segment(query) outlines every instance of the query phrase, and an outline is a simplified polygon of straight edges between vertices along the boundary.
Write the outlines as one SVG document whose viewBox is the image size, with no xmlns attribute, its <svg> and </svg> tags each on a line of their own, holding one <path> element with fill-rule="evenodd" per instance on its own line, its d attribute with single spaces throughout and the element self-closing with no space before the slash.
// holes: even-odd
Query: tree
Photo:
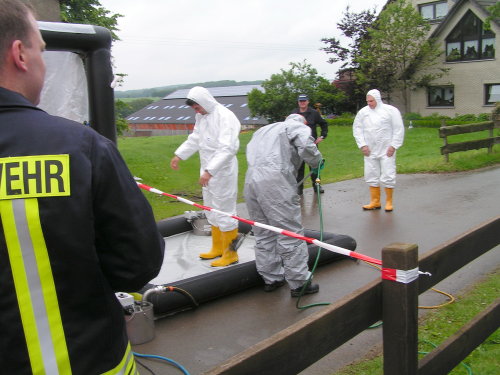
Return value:
<svg viewBox="0 0 500 375">
<path fill-rule="evenodd" d="M 130 105 L 123 101 L 119 99 L 115 101 L 115 122 L 118 136 L 119 135 L 123 135 L 123 134 L 129 127 L 128 123 L 125 119 L 131 112 L 132 114 Z"/>
<path fill-rule="evenodd" d="M 102 26 L 110 30 L 112 35 L 112 40 L 121 40 L 114 31 L 118 31 L 117 24 L 118 18 L 124 16 L 120 14 L 110 14 L 111 12 L 107 10 L 100 4 L 99 0 L 60 0 L 61 20 L 67 23 L 73 23 L 88 24 Z"/>
<path fill-rule="evenodd" d="M 369 10 L 365 10 L 358 13 L 350 12 L 349 6 L 347 6 L 343 14 L 343 18 L 337 24 L 338 29 L 340 29 L 343 35 L 351 40 L 347 47 L 342 45 L 340 40 L 336 38 L 322 38 L 321 41 L 329 46 L 320 49 L 323 50 L 328 54 L 334 55 L 328 59 L 328 63 L 344 62 L 341 68 L 355 68 L 359 67 L 357 59 L 360 53 L 360 45 L 363 39 L 367 36 L 368 30 L 376 18 L 376 8 Z"/>
<path fill-rule="evenodd" d="M 127 104 L 127 108 L 131 109 L 129 113 L 123 113 L 123 117 L 126 117 L 131 114 L 140 110 L 141 109 L 154 102 L 156 100 L 154 100 L 150 98 L 137 98 L 139 99 L 130 100 Z"/>
<path fill-rule="evenodd" d="M 484 23 L 484 29 L 487 30 L 491 30 L 491 21 L 500 18 L 500 2 L 495 3 L 497 4 L 491 6 L 487 8 L 490 14 L 486 19 Z"/>
<path fill-rule="evenodd" d="M 292 67 L 288 70 L 281 69 L 281 73 L 271 75 L 270 79 L 266 80 L 262 83 L 265 93 L 255 88 L 248 95 L 248 105 L 253 116 L 257 115 L 265 117 L 269 122 L 283 121 L 292 111 L 297 105 L 297 96 L 302 93 L 308 95 L 312 104 L 318 102 L 321 97 L 323 107 L 333 111 L 337 100 L 345 100 L 344 96 L 324 78 L 318 75 L 317 70 L 304 60 L 302 63 L 288 63 Z"/>
<path fill-rule="evenodd" d="M 360 68 L 358 58 L 361 52 L 360 49 L 361 42 L 367 37 L 369 28 L 373 23 L 376 18 L 376 8 L 369 10 L 365 10 L 358 13 L 351 12 L 348 5 L 343 14 L 343 18 L 337 23 L 337 27 L 346 38 L 351 39 L 345 47 L 338 38 L 324 38 L 320 40 L 328 46 L 321 49 L 332 56 L 326 61 L 330 63 L 343 62 L 338 73 L 339 77 L 346 71 L 355 71 Z M 348 98 L 347 102 L 349 105 L 341 110 L 345 111 L 354 112 L 358 109 L 358 105 L 364 102 L 366 92 L 364 87 L 360 87 L 355 79 L 344 83 L 342 90 Z"/>
<path fill-rule="evenodd" d="M 448 69 L 438 67 L 438 58 L 442 53 L 434 40 L 428 38 L 430 28 L 429 24 L 412 5 L 404 0 L 397 0 L 388 4 L 386 8 L 379 14 L 378 18 L 368 30 L 368 36 L 360 43 L 360 53 L 357 59 L 360 68 L 356 74 L 359 85 L 364 85 L 368 88 L 377 88 L 389 95 L 397 90 L 401 91 L 401 96 L 406 109 L 408 102 L 408 90 L 427 86 L 432 81 L 444 75 Z"/>
</svg>

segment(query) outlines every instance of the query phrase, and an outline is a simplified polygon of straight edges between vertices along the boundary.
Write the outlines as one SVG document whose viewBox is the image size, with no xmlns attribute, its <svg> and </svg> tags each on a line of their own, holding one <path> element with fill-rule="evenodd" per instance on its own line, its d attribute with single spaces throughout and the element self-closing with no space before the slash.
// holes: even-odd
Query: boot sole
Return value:
<svg viewBox="0 0 500 375">
<path fill-rule="evenodd" d="M 239 261 L 235 261 L 226 265 L 212 265 L 211 263 L 211 267 L 227 267 L 227 266 L 239 263 Z"/>
<path fill-rule="evenodd" d="M 380 207 L 367 208 L 363 207 L 361 208 L 364 210 L 377 210 L 381 209 L 381 205 Z"/>
<path fill-rule="evenodd" d="M 221 255 L 209 256 L 201 256 L 200 254 L 199 258 L 205 260 L 209 260 L 217 258 L 222 256 L 222 253 Z"/>
</svg>

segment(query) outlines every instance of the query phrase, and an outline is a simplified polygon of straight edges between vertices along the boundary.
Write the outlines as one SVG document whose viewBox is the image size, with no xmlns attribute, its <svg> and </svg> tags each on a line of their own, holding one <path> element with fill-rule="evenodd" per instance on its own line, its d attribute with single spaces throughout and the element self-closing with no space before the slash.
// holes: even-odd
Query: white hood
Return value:
<svg viewBox="0 0 500 375">
<path fill-rule="evenodd" d="M 383 104 L 379 90 L 375 89 L 371 89 L 373 90 L 368 91 L 366 95 L 367 96 L 372 96 L 376 102 L 377 104 L 376 108 L 374 109 L 382 108 Z"/>
<path fill-rule="evenodd" d="M 303 116 L 299 114 L 290 114 L 285 120 L 285 122 L 293 121 L 295 122 L 299 122 L 303 124 L 306 124 L 307 122 L 304 116 Z"/>
<path fill-rule="evenodd" d="M 209 113 L 213 112 L 218 103 L 208 90 L 199 86 L 191 88 L 187 96 L 187 98 L 192 100 L 201 106 Z"/>
</svg>

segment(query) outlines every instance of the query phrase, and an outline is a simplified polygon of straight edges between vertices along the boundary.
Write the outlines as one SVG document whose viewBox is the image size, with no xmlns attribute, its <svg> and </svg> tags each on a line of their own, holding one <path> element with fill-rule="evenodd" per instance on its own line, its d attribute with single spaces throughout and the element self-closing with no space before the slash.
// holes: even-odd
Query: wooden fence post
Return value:
<svg viewBox="0 0 500 375">
<path fill-rule="evenodd" d="M 382 279 L 383 341 L 384 363 L 384 375 L 417 375 L 418 366 L 418 246 L 414 244 L 394 243 L 382 249 Z"/>
<path fill-rule="evenodd" d="M 447 136 L 445 135 L 443 139 L 444 141 L 444 147 L 446 147 L 448 145 Z M 441 119 L 441 128 L 445 127 L 446 126 L 446 122 L 445 119 Z M 449 154 L 447 153 L 445 153 L 445 161 L 448 162 L 449 162 Z"/>
</svg>

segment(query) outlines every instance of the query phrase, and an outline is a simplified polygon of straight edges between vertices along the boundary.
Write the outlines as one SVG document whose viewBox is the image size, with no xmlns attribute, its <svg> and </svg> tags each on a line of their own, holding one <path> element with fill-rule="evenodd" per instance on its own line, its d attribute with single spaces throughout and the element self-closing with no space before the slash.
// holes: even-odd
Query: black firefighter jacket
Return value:
<svg viewBox="0 0 500 375">
<path fill-rule="evenodd" d="M 151 208 L 136 184 L 113 143 L 89 128 L 72 121 L 50 115 L 35 107 L 19 94 L 0 87 L 0 366 L 0 374 L 45 374 L 49 375 L 135 374 L 136 370 L 125 328 L 123 311 L 114 293 L 136 291 L 157 275 L 163 260 L 164 242 L 157 230 Z"/>
</svg>

